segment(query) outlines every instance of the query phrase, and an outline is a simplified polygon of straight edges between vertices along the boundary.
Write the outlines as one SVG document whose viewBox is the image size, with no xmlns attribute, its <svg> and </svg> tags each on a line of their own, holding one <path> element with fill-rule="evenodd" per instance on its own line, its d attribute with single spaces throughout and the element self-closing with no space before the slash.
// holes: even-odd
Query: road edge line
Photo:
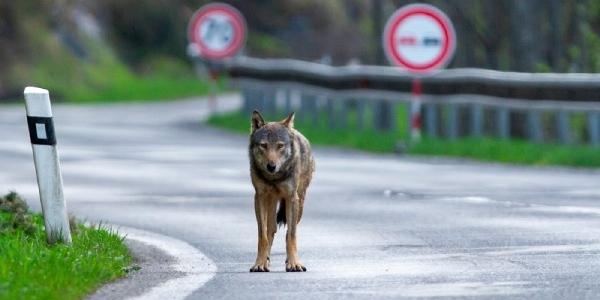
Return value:
<svg viewBox="0 0 600 300">
<path fill-rule="evenodd" d="M 119 234 L 125 235 L 125 238 L 158 248 L 165 253 L 175 259 L 175 263 L 171 265 L 174 271 L 180 272 L 185 274 L 184 276 L 171 279 L 152 287 L 149 291 L 137 296 L 125 298 L 129 300 L 154 299 L 184 299 L 203 286 L 216 274 L 217 268 L 214 262 L 211 260 L 199 250 L 185 241 L 164 235 L 148 231 L 125 226 L 114 225 L 113 229 Z"/>
</svg>

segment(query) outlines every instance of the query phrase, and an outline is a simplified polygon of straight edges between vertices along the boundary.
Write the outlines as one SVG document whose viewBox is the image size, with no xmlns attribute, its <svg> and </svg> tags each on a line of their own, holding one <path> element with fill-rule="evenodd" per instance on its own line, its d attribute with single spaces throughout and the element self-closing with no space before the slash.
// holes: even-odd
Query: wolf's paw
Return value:
<svg viewBox="0 0 600 300">
<path fill-rule="evenodd" d="M 286 261 L 286 272 L 305 272 L 307 269 L 301 263 L 297 262 L 292 262 Z"/>
<path fill-rule="evenodd" d="M 250 267 L 250 272 L 270 272 L 268 265 L 268 262 L 264 262 L 266 263 L 259 263 L 255 264 L 251 269 Z"/>
</svg>

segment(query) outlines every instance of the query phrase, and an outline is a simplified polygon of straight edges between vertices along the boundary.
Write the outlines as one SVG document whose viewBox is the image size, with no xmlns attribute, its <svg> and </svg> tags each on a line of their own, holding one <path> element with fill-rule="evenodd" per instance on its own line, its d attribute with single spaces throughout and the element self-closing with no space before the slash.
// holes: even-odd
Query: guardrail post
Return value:
<svg viewBox="0 0 600 300">
<path fill-rule="evenodd" d="M 481 105 L 477 104 L 473 104 L 471 107 L 471 113 L 470 111 L 471 119 L 471 135 L 475 137 L 480 137 L 482 136 L 483 128 L 483 109 Z"/>
<path fill-rule="evenodd" d="M 307 105 L 307 101 L 308 95 L 304 92 L 306 91 L 301 90 L 300 93 L 300 104 L 299 109 L 300 113 L 298 114 L 297 115 L 296 120 L 297 118 L 300 122 L 304 122 L 307 120 L 308 114 Z"/>
<path fill-rule="evenodd" d="M 33 154 L 36 173 L 42 210 L 45 226 L 47 242 L 51 244 L 61 241 L 68 244 L 72 243 L 68 216 L 63 193 L 63 185 L 57 148 L 53 122 L 53 118 L 48 90 L 32 87 L 27 87 L 24 91 L 28 125 Z"/>
<path fill-rule="evenodd" d="M 284 104 L 286 103 L 284 103 L 286 96 L 286 90 L 282 88 L 278 87 L 275 91 L 274 96 L 274 106 L 277 117 L 279 117 L 279 114 L 285 109 Z"/>
<path fill-rule="evenodd" d="M 360 101 L 359 99 L 356 104 L 356 111 L 357 129 L 360 130 L 364 130 L 366 126 L 365 118 L 366 110 L 366 105 L 365 101 Z"/>
<path fill-rule="evenodd" d="M 425 104 L 425 126 L 429 137 L 436 137 L 438 133 L 437 132 L 438 125 L 437 123 L 438 119 L 437 112 L 437 105 L 434 103 L 430 102 L 430 103 Z"/>
<path fill-rule="evenodd" d="M 559 141 L 564 144 L 568 144 L 571 143 L 571 129 L 569 117 L 569 113 L 565 111 L 559 111 L 557 114 L 557 126 Z"/>
<path fill-rule="evenodd" d="M 388 102 L 384 100 L 379 100 L 375 105 L 376 108 L 374 116 L 374 124 L 376 129 L 382 131 L 389 131 L 392 127 L 392 114 L 393 106 Z"/>
<path fill-rule="evenodd" d="M 260 89 L 256 89 L 253 94 L 254 94 L 253 98 L 254 98 L 255 109 L 259 110 L 259 111 L 263 112 L 265 108 L 265 101 L 264 92 Z"/>
<path fill-rule="evenodd" d="M 600 113 L 596 112 L 589 112 L 587 115 L 587 125 L 588 129 L 589 141 L 592 146 L 599 146 L 600 144 Z"/>
<path fill-rule="evenodd" d="M 529 137 L 530 140 L 535 142 L 538 143 L 543 141 L 543 135 L 541 125 L 541 119 L 540 112 L 535 110 L 529 110 L 527 113 L 527 117 Z"/>
<path fill-rule="evenodd" d="M 343 130 L 348 128 L 348 99 L 339 99 L 338 103 L 339 103 L 338 110 L 337 119 L 336 117 L 337 124 L 337 128 Z"/>
<path fill-rule="evenodd" d="M 398 126 L 398 122 L 397 109 L 397 105 L 394 101 L 390 103 L 391 109 L 389 113 L 390 115 L 390 126 L 391 126 L 390 130 L 393 132 L 395 132 L 399 130 Z"/>
<path fill-rule="evenodd" d="M 327 123 L 329 128 L 331 129 L 335 129 L 335 118 L 336 120 L 335 111 L 335 100 L 334 96 L 328 96 L 326 100 L 326 107 Z"/>
<path fill-rule="evenodd" d="M 318 116 L 316 96 L 311 94 L 303 93 L 301 97 L 301 110 L 302 114 L 301 120 L 305 122 L 310 120 L 314 126 L 318 120 Z"/>
<path fill-rule="evenodd" d="M 262 103 L 261 91 L 257 89 L 253 89 L 252 91 L 251 89 L 251 102 L 253 111 L 255 109 L 262 111 L 263 108 Z"/>
<path fill-rule="evenodd" d="M 284 94 L 285 96 L 284 113 L 285 115 L 289 115 L 292 111 L 292 89 L 288 89 L 290 88 L 286 89 Z"/>
<path fill-rule="evenodd" d="M 447 129 L 448 130 L 447 135 L 449 139 L 456 139 L 458 136 L 458 125 L 459 127 L 458 120 L 458 106 L 455 104 L 448 104 L 448 108 Z"/>
<path fill-rule="evenodd" d="M 243 111 L 244 113 L 249 115 L 253 110 L 254 108 L 253 109 L 251 90 L 247 89 L 243 89 L 242 91 L 243 101 L 244 99 L 243 107 Z"/>
<path fill-rule="evenodd" d="M 317 126 L 319 123 L 319 117 L 318 104 L 320 96 L 317 96 L 315 95 L 310 98 L 311 99 L 310 104 L 310 115 L 312 119 L 312 124 L 313 126 Z"/>
<path fill-rule="evenodd" d="M 504 107 L 498 107 L 496 110 L 496 128 L 498 137 L 502 139 L 509 139 L 510 137 L 510 116 L 509 109 Z"/>
<path fill-rule="evenodd" d="M 276 89 L 268 89 L 263 92 L 264 106 L 265 115 L 272 117 L 276 115 Z"/>
</svg>

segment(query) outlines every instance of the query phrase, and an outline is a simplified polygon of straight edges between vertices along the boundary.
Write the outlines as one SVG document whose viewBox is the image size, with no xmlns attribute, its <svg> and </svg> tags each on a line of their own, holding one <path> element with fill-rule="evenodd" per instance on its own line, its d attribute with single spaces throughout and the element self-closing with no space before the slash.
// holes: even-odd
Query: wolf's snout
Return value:
<svg viewBox="0 0 600 300">
<path fill-rule="evenodd" d="M 268 163 L 267 166 L 267 170 L 272 173 L 274 173 L 276 169 L 276 165 L 272 163 Z"/>
</svg>

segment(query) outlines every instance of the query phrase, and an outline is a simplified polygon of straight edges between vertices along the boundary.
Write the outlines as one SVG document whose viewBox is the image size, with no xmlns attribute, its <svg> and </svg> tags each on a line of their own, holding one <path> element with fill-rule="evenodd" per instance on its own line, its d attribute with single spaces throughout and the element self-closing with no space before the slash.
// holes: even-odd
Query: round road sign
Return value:
<svg viewBox="0 0 600 300">
<path fill-rule="evenodd" d="M 200 8 L 191 18 L 188 29 L 188 38 L 196 53 L 203 58 L 210 60 L 219 60 L 234 56 L 243 48 L 246 37 L 246 24 L 244 19 L 240 12 L 232 6 L 221 3 L 211 3 Z"/>
<path fill-rule="evenodd" d="M 454 53 L 456 45 L 456 37 L 453 25 L 448 17 L 440 10 L 430 5 L 422 4 L 411 4 L 403 7 L 396 11 L 388 21 L 385 27 L 383 38 L 384 49 L 389 60 L 393 63 L 411 72 L 423 74 L 442 68 L 450 61 Z"/>
</svg>

